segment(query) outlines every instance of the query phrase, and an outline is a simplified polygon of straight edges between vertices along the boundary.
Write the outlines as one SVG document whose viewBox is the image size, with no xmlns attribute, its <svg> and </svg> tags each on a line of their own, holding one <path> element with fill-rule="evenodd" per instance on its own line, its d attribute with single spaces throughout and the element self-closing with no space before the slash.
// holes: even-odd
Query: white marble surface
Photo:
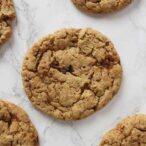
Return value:
<svg viewBox="0 0 146 146">
<path fill-rule="evenodd" d="M 71 0 L 14 0 L 17 13 L 17 19 L 13 24 L 14 32 L 12 37 L 5 45 L 0 48 L 0 98 L 14 102 L 24 108 L 27 112 L 38 130 L 40 142 L 40 146 L 97 146 L 105 132 L 116 125 L 123 117 L 137 113 L 146 113 L 146 0 L 136 0 L 127 8 L 119 12 L 107 15 L 97 16 L 91 16 L 83 13 L 76 9 L 71 2 Z M 32 46 L 32 44 L 43 36 L 60 28 L 69 27 L 88 27 L 92 27 L 102 32 L 112 39 L 120 55 L 124 71 L 123 78 L 123 82 L 119 93 L 104 109 L 83 120 L 75 122 L 66 122 L 55 120 L 42 114 L 32 107 L 25 94 L 22 86 L 21 77 L 21 67 L 24 56 L 28 48 Z"/>
</svg>

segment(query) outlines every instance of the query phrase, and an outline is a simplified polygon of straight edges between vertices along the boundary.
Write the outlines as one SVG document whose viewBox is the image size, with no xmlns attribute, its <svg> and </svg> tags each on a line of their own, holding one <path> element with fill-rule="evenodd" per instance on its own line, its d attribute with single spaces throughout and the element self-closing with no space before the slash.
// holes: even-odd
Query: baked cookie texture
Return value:
<svg viewBox="0 0 146 146">
<path fill-rule="evenodd" d="M 87 12 L 100 13 L 106 13 L 115 11 L 123 8 L 130 4 L 133 1 L 131 0 L 72 0 L 75 5 L 81 9 L 87 11 Z"/>
<path fill-rule="evenodd" d="M 4 101 L 0 100 L 0 146 L 38 146 L 38 135 L 36 130 L 32 124 L 27 114 L 19 107 L 9 102 Z"/>
<path fill-rule="evenodd" d="M 111 41 L 101 33 L 94 30 L 90 28 L 82 29 L 63 29 L 58 31 L 53 34 L 49 35 L 41 40 L 37 43 L 28 51 L 23 63 L 22 72 L 23 83 L 25 91 L 33 105 L 45 113 L 60 119 L 69 120 L 76 120 L 84 118 L 105 106 L 113 97 L 117 92 L 119 88 L 121 83 L 122 73 L 122 69 L 119 57 Z"/>
<path fill-rule="evenodd" d="M 1 45 L 6 41 L 7 41 L 12 33 L 11 21 L 15 18 L 15 13 L 14 6 L 12 0 L 0 0 L 0 45 Z"/>
<path fill-rule="evenodd" d="M 101 146 L 146 146 L 146 115 L 134 115 L 136 116 L 132 116 L 125 119 L 117 125 L 117 127 L 108 132 L 104 137 L 100 145 Z"/>
</svg>

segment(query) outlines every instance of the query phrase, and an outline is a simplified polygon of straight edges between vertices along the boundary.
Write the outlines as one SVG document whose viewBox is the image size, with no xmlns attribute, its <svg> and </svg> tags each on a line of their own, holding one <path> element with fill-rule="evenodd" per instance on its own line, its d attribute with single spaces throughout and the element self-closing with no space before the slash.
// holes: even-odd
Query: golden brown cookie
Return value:
<svg viewBox="0 0 146 146">
<path fill-rule="evenodd" d="M 7 42 L 7 40 L 10 36 L 12 32 L 12 28 L 11 27 L 6 21 L 2 21 L 1 23 L 0 21 L 0 45 L 4 43 L 6 40 Z"/>
<path fill-rule="evenodd" d="M 123 8 L 130 4 L 133 1 L 131 0 L 72 0 L 75 5 L 81 9 L 86 11 L 88 12 L 99 13 L 103 13 L 112 12 Z"/>
<path fill-rule="evenodd" d="M 54 33 L 54 34 L 49 35 L 34 45 L 28 52 L 25 58 L 22 71 L 23 83 L 26 92 L 29 98 L 33 105 L 45 113 L 60 119 L 69 120 L 75 120 L 84 118 L 93 113 L 107 104 L 113 97 L 117 92 L 120 86 L 122 75 L 122 70 L 119 57 L 111 41 L 101 33 L 94 30 L 90 28 L 84 29 L 63 29 Z"/>
<path fill-rule="evenodd" d="M 31 122 L 27 114 L 19 107 L 9 102 L 4 101 L 0 100 L 0 146 L 38 146 L 38 136 L 37 132 L 35 128 Z"/>
<path fill-rule="evenodd" d="M 125 119 L 117 125 L 117 127 L 108 132 L 104 137 L 100 145 L 101 146 L 146 146 L 146 115 L 134 115 L 136 116 L 132 116 Z"/>
<path fill-rule="evenodd" d="M 8 40 L 12 32 L 11 23 L 11 22 L 15 17 L 15 13 L 14 6 L 12 0 L 0 0 L 0 45 L 2 44 L 7 40 Z"/>
</svg>

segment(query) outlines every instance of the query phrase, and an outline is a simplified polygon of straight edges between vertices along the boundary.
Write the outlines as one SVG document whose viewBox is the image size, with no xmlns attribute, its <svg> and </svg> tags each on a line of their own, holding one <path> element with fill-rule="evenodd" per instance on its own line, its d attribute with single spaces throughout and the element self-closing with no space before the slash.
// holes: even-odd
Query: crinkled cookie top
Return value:
<svg viewBox="0 0 146 146">
<path fill-rule="evenodd" d="M 132 116 L 125 119 L 117 125 L 117 127 L 110 131 L 104 136 L 102 141 L 100 145 L 101 146 L 146 146 L 146 115 L 134 115 L 136 116 Z"/>
<path fill-rule="evenodd" d="M 22 71 L 23 82 L 25 90 L 32 104 L 42 111 L 57 118 L 67 120 L 75 120 L 80 119 L 86 117 L 107 104 L 117 92 L 120 86 L 122 75 L 122 70 L 119 57 L 113 45 L 110 40 L 100 33 L 92 29 L 88 28 L 86 29 L 64 29 L 56 32 L 46 37 L 34 45 L 28 52 L 25 58 Z"/>
<path fill-rule="evenodd" d="M 12 0 L 0 0 L 0 44 L 1 46 L 4 42 L 8 40 L 12 32 L 11 23 L 11 22 L 15 17 L 15 11 L 14 7 L 13 2 Z"/>
<path fill-rule="evenodd" d="M 29 119 L 29 118 L 25 112 L 19 107 L 11 103 L 3 101 L 0 100 L 0 146 L 38 146 L 38 138 L 37 133 L 34 127 Z"/>
<path fill-rule="evenodd" d="M 105 13 L 114 11 L 125 7 L 131 3 L 133 1 L 131 0 L 72 0 L 75 5 L 80 8 L 86 11 L 97 13 Z"/>
</svg>

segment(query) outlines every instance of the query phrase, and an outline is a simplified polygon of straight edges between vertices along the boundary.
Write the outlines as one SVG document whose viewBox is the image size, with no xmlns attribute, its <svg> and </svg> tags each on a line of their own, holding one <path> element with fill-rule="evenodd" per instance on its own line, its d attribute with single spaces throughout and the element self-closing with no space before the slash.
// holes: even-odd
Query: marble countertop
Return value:
<svg viewBox="0 0 146 146">
<path fill-rule="evenodd" d="M 40 146 L 97 146 L 105 132 L 115 126 L 120 120 L 129 115 L 137 113 L 146 113 L 146 0 L 136 0 L 127 8 L 116 13 L 106 15 L 96 16 L 85 14 L 74 7 L 71 0 L 14 0 L 17 14 L 17 19 L 14 21 L 13 26 L 14 32 L 10 40 L 0 48 L 0 98 L 11 101 L 19 105 L 25 109 L 38 130 L 40 142 Z M 119 92 L 111 102 L 103 109 L 89 117 L 83 120 L 74 122 L 66 122 L 53 119 L 44 115 L 32 107 L 24 92 L 21 79 L 21 68 L 23 59 L 26 52 L 37 40 L 46 35 L 59 29 L 66 27 L 92 27 L 100 31 L 112 39 L 120 55 L 124 71 L 123 76 L 123 80 L 121 88 Z"/>
</svg>

